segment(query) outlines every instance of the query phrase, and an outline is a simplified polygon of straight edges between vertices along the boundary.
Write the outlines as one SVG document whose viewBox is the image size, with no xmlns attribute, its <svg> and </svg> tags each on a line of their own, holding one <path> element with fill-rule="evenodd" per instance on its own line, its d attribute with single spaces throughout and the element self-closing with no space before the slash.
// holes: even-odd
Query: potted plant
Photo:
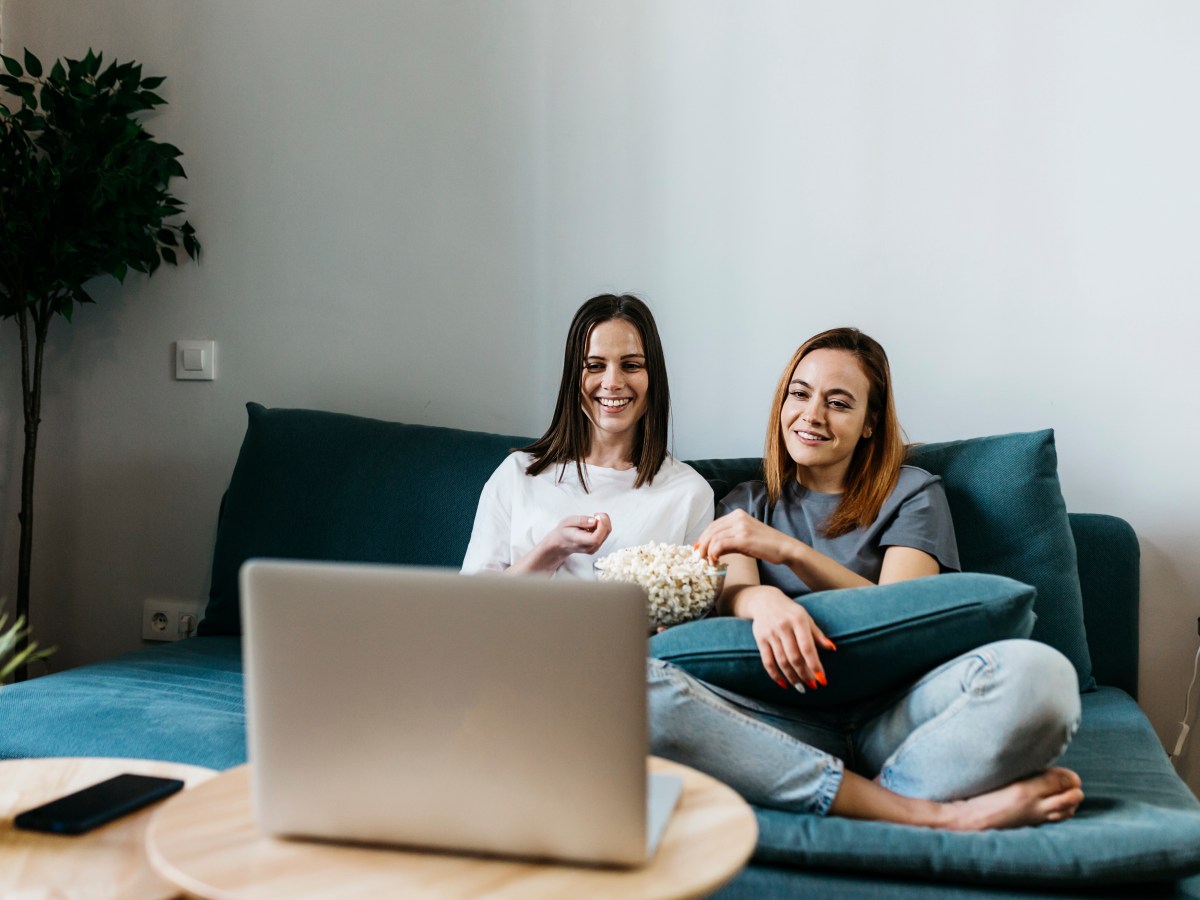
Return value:
<svg viewBox="0 0 1200 900">
<path fill-rule="evenodd" d="M 8 614 L 0 611 L 0 688 L 15 671 L 26 667 L 29 663 L 46 657 L 53 653 L 56 648 L 39 649 L 36 641 L 29 641 L 29 631 L 25 626 L 24 619 L 20 617 L 10 626 L 6 627 L 8 620 Z"/>
<path fill-rule="evenodd" d="M 152 139 L 139 118 L 166 102 L 153 91 L 165 80 L 160 77 L 142 77 L 141 66 L 131 62 L 102 66 L 102 55 L 89 51 L 82 60 L 57 60 L 46 75 L 39 59 L 26 49 L 23 62 L 0 54 L 0 320 L 15 319 L 20 343 L 24 432 L 16 615 L 22 625 L 28 621 L 33 527 L 33 486 L 41 406 L 44 350 L 50 323 L 58 315 L 70 322 L 77 307 L 94 302 L 84 286 L 96 276 L 112 276 L 123 283 L 130 269 L 150 276 L 162 262 L 177 264 L 179 248 L 194 260 L 201 249 L 191 225 L 167 222 L 182 213 L 182 205 L 167 189 L 172 177 L 186 177 L 175 146 Z M 16 653 L 24 652 L 28 635 L 19 628 Z M 25 678 L 24 659 L 15 672 L 18 680 Z"/>
</svg>

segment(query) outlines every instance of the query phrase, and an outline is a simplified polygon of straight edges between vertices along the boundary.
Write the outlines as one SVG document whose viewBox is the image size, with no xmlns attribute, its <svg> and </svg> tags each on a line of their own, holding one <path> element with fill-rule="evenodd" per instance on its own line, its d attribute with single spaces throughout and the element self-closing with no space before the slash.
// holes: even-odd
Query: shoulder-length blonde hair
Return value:
<svg viewBox="0 0 1200 900">
<path fill-rule="evenodd" d="M 790 358 L 779 380 L 772 405 L 765 441 L 763 465 L 766 486 L 771 504 L 778 502 L 788 480 L 797 478 L 797 466 L 784 445 L 781 415 L 795 368 L 809 353 L 823 348 L 850 352 L 859 363 L 869 382 L 866 420 L 872 436 L 860 439 L 852 456 L 841 501 L 833 515 L 822 526 L 826 537 L 836 537 L 873 523 L 887 498 L 895 488 L 906 453 L 905 437 L 896 416 L 889 363 L 885 351 L 878 342 L 854 328 L 843 327 L 825 331 L 804 342 Z"/>
</svg>

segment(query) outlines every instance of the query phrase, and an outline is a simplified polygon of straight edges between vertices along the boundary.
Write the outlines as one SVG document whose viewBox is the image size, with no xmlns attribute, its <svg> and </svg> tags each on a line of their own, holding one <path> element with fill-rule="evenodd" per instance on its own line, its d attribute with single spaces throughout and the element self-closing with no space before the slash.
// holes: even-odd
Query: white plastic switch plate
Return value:
<svg viewBox="0 0 1200 900">
<path fill-rule="evenodd" d="M 214 380 L 216 376 L 215 355 L 215 340 L 177 340 L 175 344 L 175 379 L 180 380 Z"/>
<path fill-rule="evenodd" d="M 165 641 L 175 641 L 194 635 L 198 624 L 204 613 L 205 601 L 161 598 L 149 598 L 144 601 L 142 624 L 142 640 Z"/>
</svg>

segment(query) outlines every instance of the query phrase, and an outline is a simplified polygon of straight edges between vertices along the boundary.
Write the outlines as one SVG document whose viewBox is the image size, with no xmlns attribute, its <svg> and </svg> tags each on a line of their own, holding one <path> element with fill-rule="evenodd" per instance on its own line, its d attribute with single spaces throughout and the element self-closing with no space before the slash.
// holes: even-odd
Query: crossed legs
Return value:
<svg viewBox="0 0 1200 900">
<path fill-rule="evenodd" d="M 1030 641 L 1006 641 L 980 648 L 932 671 L 858 732 L 855 749 L 868 771 L 880 771 L 875 781 L 846 769 L 841 759 L 772 724 L 751 706 L 738 704 L 662 660 L 648 660 L 652 748 L 655 753 L 691 765 L 723 780 L 755 805 L 809 812 L 961 830 L 1012 827 L 1058 821 L 1072 816 L 1083 797 L 1078 776 L 1065 768 L 1048 768 L 1062 752 L 1078 723 L 1079 705 L 1074 670 L 1056 651 Z"/>
</svg>

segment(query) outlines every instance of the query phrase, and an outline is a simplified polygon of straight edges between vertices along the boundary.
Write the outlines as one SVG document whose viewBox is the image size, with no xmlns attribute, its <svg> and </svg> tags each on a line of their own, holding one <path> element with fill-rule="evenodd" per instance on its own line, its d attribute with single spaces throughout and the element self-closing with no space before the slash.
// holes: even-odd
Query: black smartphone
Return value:
<svg viewBox="0 0 1200 900">
<path fill-rule="evenodd" d="M 184 785 L 183 780 L 135 774 L 121 774 L 18 814 L 14 819 L 14 825 L 19 828 L 71 835 L 83 833 L 179 791 Z"/>
</svg>

